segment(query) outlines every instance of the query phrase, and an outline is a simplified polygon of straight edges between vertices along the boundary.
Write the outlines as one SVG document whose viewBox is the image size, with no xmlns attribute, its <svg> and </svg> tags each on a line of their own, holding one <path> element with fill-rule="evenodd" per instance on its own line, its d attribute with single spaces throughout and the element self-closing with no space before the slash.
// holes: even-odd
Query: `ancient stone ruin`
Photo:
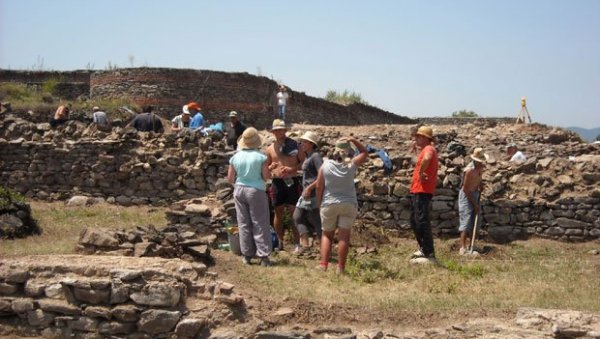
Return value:
<svg viewBox="0 0 600 339">
<path fill-rule="evenodd" d="M 243 302 L 243 298 L 235 293 L 233 285 L 218 280 L 215 274 L 207 271 L 206 264 L 190 263 L 176 259 L 144 258 L 133 258 L 118 256 L 103 256 L 95 258 L 92 264 L 87 256 L 68 255 L 64 256 L 38 256 L 1 260 L 0 265 L 0 317 L 14 317 L 23 332 L 31 336 L 41 336 L 53 338 L 88 337 L 129 337 L 135 333 L 137 338 L 165 338 L 174 333 L 180 338 L 194 338 L 234 311 Z M 186 303 L 187 296 L 195 296 L 196 305 L 190 309 Z"/>
<path fill-rule="evenodd" d="M 35 234 L 40 234 L 40 230 L 35 219 L 31 215 L 31 207 L 26 203 L 24 198 L 5 188 L 0 185 L 0 238 L 20 238 Z"/>
<path fill-rule="evenodd" d="M 110 132 L 90 133 L 85 121 L 75 119 L 53 130 L 37 112 L 16 111 L 0 114 L 0 183 L 31 199 L 68 201 L 74 205 L 107 202 L 126 206 L 148 204 L 169 206 L 164 227 L 141 225 L 133 231 L 115 231 L 87 228 L 81 233 L 78 246 L 80 253 L 95 254 L 92 266 L 86 256 L 35 257 L 0 262 L 0 316 L 8 316 L 32 336 L 157 338 L 175 334 L 181 338 L 199 336 L 225 319 L 237 319 L 244 311 L 243 298 L 233 292 L 234 285 L 218 280 L 216 274 L 206 271 L 216 242 L 225 241 L 224 222 L 235 218 L 230 185 L 225 179 L 228 161 L 233 152 L 222 140 L 210 136 L 142 133 L 116 126 Z M 586 241 L 600 238 L 600 145 L 585 143 L 571 132 L 538 124 L 514 125 L 512 119 L 467 119 L 463 120 L 423 119 L 433 126 L 440 160 L 437 191 L 432 203 L 432 225 L 437 236 L 452 237 L 457 235 L 458 216 L 456 202 L 464 168 L 474 147 L 483 147 L 491 157 L 484 175 L 485 188 L 482 199 L 484 226 L 482 233 L 491 241 L 504 242 L 536 236 L 566 241 Z M 294 138 L 311 129 L 321 136 L 319 152 L 328 157 L 337 138 L 352 134 L 375 150 L 385 150 L 394 168 L 388 172 L 377 152 L 370 153 L 368 162 L 360 169 L 356 183 L 360 208 L 357 226 L 409 234 L 409 187 L 416 154 L 411 151 L 411 126 L 400 124 L 416 122 L 361 104 L 347 108 L 294 92 L 290 135 Z M 266 78 L 218 72 L 143 68 L 101 72 L 73 73 L 74 86 L 64 86 L 70 96 L 113 97 L 123 92 L 140 102 L 156 104 L 166 118 L 178 113 L 182 101 L 200 100 L 209 119 L 218 119 L 224 111 L 233 109 L 243 113 L 247 123 L 263 128 L 271 123 L 270 109 L 275 83 Z M 592 325 L 566 325 L 557 314 L 541 315 L 536 311 L 524 311 L 518 322 L 525 334 L 549 335 L 535 324 L 556 325 L 552 333 L 564 336 L 573 331 L 594 337 L 596 317 Z M 27 75 L 2 70 L 3 78 L 33 85 L 47 80 L 50 74 Z M 516 143 L 529 159 L 522 164 L 508 163 L 503 152 L 508 143 Z M 477 337 L 482 325 L 469 323 L 439 330 L 440 338 L 458 331 Z M 309 338 L 311 333 L 267 333 L 258 325 L 250 331 L 258 338 Z M 320 335 L 357 337 L 351 330 L 336 328 L 314 333 Z M 17 222 L 12 216 L 3 218 L 0 231 Z M 18 202 L 7 208 L 22 216 L 25 209 Z M 203 301 L 201 305 L 188 305 L 186 297 L 194 295 Z M 364 338 L 383 338 L 383 331 L 364 333 Z M 273 139 L 268 130 L 260 131 L 268 143 Z M 358 126 L 329 127 L 342 122 Z M 507 333 L 483 326 L 485 332 Z M 426 333 L 415 338 L 435 338 Z"/>
</svg>

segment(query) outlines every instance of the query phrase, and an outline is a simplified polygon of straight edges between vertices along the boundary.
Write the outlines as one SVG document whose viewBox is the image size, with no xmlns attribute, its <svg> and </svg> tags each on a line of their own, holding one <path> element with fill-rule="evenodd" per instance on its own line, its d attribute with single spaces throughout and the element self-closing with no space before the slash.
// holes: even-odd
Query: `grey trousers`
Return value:
<svg viewBox="0 0 600 339">
<path fill-rule="evenodd" d="M 269 256 L 272 250 L 272 246 L 270 228 L 270 220 L 268 199 L 266 192 L 258 189 L 246 186 L 236 185 L 233 193 L 236 210 L 240 239 L 240 247 L 243 256 L 250 257 L 265 257 Z"/>
</svg>

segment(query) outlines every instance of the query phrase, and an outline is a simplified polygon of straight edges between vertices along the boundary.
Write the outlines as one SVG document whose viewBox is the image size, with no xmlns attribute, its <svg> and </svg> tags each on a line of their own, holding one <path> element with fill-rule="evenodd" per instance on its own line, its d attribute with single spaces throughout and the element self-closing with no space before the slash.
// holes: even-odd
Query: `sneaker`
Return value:
<svg viewBox="0 0 600 339">
<path fill-rule="evenodd" d="M 461 256 L 466 254 L 467 252 L 466 248 L 462 247 L 459 249 L 459 255 L 461 255 Z"/>
<path fill-rule="evenodd" d="M 297 256 L 301 255 L 304 251 L 305 248 L 304 247 L 300 245 L 296 245 L 294 250 L 293 253 L 293 254 Z"/>
<path fill-rule="evenodd" d="M 251 262 L 251 257 L 247 256 L 243 256 L 242 259 L 242 263 L 245 265 L 249 265 L 253 264 Z"/>
<path fill-rule="evenodd" d="M 425 256 L 421 249 L 419 249 L 413 253 L 411 257 L 412 258 L 418 258 L 425 257 Z"/>
<path fill-rule="evenodd" d="M 262 259 L 261 257 L 260 265 L 264 267 L 268 267 L 272 266 L 272 263 L 268 257 L 263 257 Z"/>
<path fill-rule="evenodd" d="M 345 269 L 338 266 L 336 270 L 336 274 L 339 275 L 344 275 L 346 274 Z"/>
</svg>

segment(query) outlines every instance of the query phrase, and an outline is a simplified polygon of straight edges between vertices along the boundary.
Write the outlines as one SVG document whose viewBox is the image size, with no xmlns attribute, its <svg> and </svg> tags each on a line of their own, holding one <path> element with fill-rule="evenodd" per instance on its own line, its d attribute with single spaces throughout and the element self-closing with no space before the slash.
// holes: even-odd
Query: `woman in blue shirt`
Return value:
<svg viewBox="0 0 600 339">
<path fill-rule="evenodd" d="M 238 151 L 231 159 L 227 177 L 230 183 L 234 184 L 234 199 L 240 238 L 240 245 L 244 264 L 251 264 L 251 259 L 255 256 L 259 257 L 261 266 L 271 266 L 269 256 L 272 250 L 269 208 L 265 180 L 270 178 L 270 172 L 267 165 L 267 156 L 258 150 L 263 143 L 262 139 L 255 128 L 251 127 L 245 130 L 238 141 Z"/>
</svg>

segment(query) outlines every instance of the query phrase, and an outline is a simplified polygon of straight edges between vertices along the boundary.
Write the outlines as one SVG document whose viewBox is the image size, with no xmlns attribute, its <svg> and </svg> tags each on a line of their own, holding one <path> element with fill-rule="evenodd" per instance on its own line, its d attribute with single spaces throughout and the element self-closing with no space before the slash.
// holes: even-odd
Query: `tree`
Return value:
<svg viewBox="0 0 600 339">
<path fill-rule="evenodd" d="M 452 115 L 453 118 L 474 118 L 479 117 L 478 114 L 473 111 L 463 110 L 465 109 L 462 110 L 453 112 Z"/>
<path fill-rule="evenodd" d="M 369 103 L 361 98 L 363 97 L 359 93 L 351 92 L 346 89 L 345 91 L 339 93 L 335 90 L 329 90 L 326 94 L 324 98 L 325 100 L 345 106 L 356 103 L 367 104 Z"/>
</svg>

